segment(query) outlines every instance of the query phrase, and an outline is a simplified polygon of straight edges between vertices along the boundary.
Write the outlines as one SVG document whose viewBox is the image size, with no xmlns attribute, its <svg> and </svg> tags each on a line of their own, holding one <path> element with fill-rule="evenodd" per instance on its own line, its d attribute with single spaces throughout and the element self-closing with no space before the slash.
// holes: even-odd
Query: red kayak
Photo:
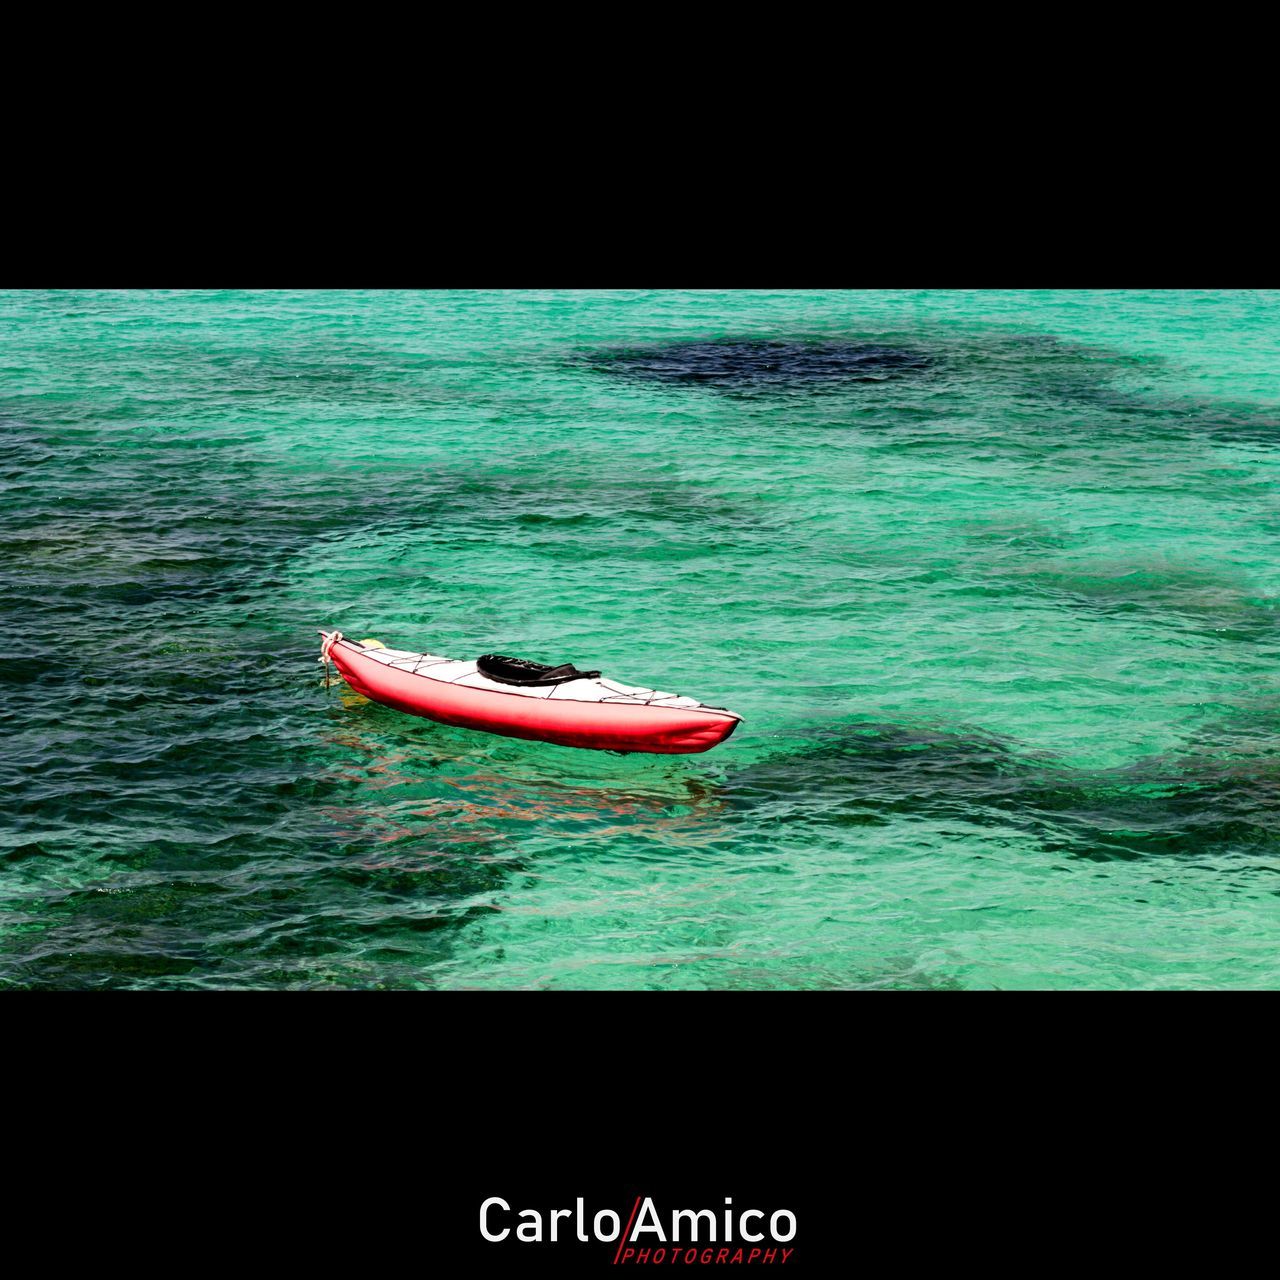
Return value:
<svg viewBox="0 0 1280 1280">
<path fill-rule="evenodd" d="M 355 642 L 322 629 L 321 662 L 332 662 L 353 690 L 384 705 L 445 724 L 581 748 L 671 754 L 703 752 L 725 740 L 735 730 L 742 717 L 722 708 L 705 706 L 694 699 L 626 685 L 601 677 L 600 671 L 581 672 L 568 663 L 555 667 L 500 655 L 485 655 L 475 661 L 456 661 L 434 655 L 386 648 L 376 641 Z"/>
</svg>

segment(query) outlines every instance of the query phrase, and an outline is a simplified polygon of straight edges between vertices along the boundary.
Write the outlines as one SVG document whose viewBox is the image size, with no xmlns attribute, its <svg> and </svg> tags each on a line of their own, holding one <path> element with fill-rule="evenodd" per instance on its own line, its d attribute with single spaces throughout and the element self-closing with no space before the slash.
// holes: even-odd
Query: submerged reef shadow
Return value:
<svg viewBox="0 0 1280 1280">
<path fill-rule="evenodd" d="M 1084 427 L 1132 431 L 1135 426 L 1154 438 L 1202 438 L 1227 444 L 1280 445 L 1280 412 L 1274 404 L 1220 401 L 1160 389 L 1158 379 L 1175 369 L 1167 358 L 1077 342 L 1048 333 L 991 332 L 959 338 L 952 350 L 952 366 L 996 383 L 1004 383 L 1048 404 L 1091 411 Z M 1124 381 L 1126 376 L 1158 380 L 1154 386 L 1137 387 Z"/>
<path fill-rule="evenodd" d="M 1172 368 L 1166 358 L 1062 338 L 1050 332 L 979 326 L 966 328 L 915 319 L 887 328 L 844 334 L 788 334 L 704 337 L 575 349 L 561 358 L 563 364 L 633 383 L 708 388 L 731 398 L 751 398 L 854 390 L 861 384 L 916 383 L 927 377 L 930 390 L 962 402 L 995 394 L 1038 403 L 1046 411 L 1078 408 L 1090 411 L 1087 422 L 1064 421 L 1054 413 L 1054 433 L 1072 435 L 1083 429 L 1147 434 L 1167 438 L 1200 437 L 1227 443 L 1280 444 L 1280 413 L 1274 405 L 1232 404 L 1125 384 L 1124 377 L 1158 378 Z M 937 399 L 928 406 L 930 415 L 946 419 L 951 410 Z"/>
<path fill-rule="evenodd" d="M 796 338 L 727 337 L 708 339 L 681 339 L 638 346 L 606 347 L 577 352 L 567 358 L 567 364 L 637 382 L 706 387 L 733 397 L 799 392 L 815 392 L 864 383 L 881 383 L 899 377 L 924 374 L 934 369 L 939 357 L 922 349 L 876 341 Z"/>
<path fill-rule="evenodd" d="M 723 796 L 728 807 L 778 820 L 839 827 L 884 825 L 896 819 L 918 816 L 1021 829 L 1035 836 L 1045 849 L 1095 861 L 1129 859 L 1158 854 L 1204 854 L 1273 848 L 1276 840 L 1272 815 L 1280 798 L 1280 769 L 1275 762 L 1257 768 L 1225 767 L 1183 756 L 1161 757 L 1116 769 L 1072 769 L 1047 756 L 1018 750 L 1012 742 L 979 731 L 959 732 L 920 726 L 863 722 L 824 731 L 810 747 L 782 752 L 739 770 L 725 780 Z"/>
<path fill-rule="evenodd" d="M 1220 640 L 1260 643 L 1280 638 L 1279 601 L 1253 589 L 1245 575 L 1212 565 L 1147 554 L 1112 558 L 1059 557 L 1043 559 L 1033 556 L 1010 563 L 976 561 L 971 571 L 981 594 L 1007 594 L 1021 599 L 1036 598 L 1053 605 L 1119 619 L 1141 617 L 1144 623 Z"/>
</svg>

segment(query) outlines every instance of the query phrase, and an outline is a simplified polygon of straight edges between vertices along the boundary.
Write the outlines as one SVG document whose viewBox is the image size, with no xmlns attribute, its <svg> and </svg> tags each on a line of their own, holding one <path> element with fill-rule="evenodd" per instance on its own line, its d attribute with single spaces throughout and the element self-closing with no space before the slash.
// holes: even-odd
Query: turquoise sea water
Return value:
<svg viewBox="0 0 1280 1280">
<path fill-rule="evenodd" d="M 0 293 L 0 789 L 0 984 L 16 987 L 1136 988 L 1278 985 L 1280 657 L 1280 294 L 1178 292 L 549 292 Z M 576 665 L 736 709 L 747 721 L 730 741 L 704 756 L 622 757 L 505 739 L 418 721 L 323 684 L 318 626 L 462 658 L 493 651 Z"/>
</svg>

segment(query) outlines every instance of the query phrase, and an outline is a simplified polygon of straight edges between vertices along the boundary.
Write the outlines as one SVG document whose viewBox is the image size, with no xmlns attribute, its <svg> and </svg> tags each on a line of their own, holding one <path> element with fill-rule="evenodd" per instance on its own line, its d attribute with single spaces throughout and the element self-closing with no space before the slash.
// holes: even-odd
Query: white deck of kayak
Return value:
<svg viewBox="0 0 1280 1280">
<path fill-rule="evenodd" d="M 698 700 L 635 686 L 628 686 L 604 677 L 569 681 L 559 685 L 523 687 L 493 681 L 478 672 L 476 661 L 457 661 L 435 655 L 385 648 L 363 648 L 355 642 L 343 640 L 363 656 L 391 667 L 463 687 L 547 699 L 636 704 L 688 709 L 704 707 Z"/>
</svg>

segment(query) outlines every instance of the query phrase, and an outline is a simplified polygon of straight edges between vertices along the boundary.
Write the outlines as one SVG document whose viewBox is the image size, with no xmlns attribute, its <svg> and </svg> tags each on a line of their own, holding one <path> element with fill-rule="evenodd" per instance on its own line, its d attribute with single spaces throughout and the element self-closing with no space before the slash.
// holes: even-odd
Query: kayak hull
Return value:
<svg viewBox="0 0 1280 1280">
<path fill-rule="evenodd" d="M 371 700 L 403 712 L 453 726 L 584 749 L 665 754 L 703 753 L 728 738 L 740 722 L 738 715 L 718 708 L 653 706 L 636 703 L 576 700 L 565 686 L 565 696 L 540 697 L 460 685 L 378 661 L 347 640 L 339 640 L 330 646 L 327 653 L 351 689 Z"/>
</svg>

